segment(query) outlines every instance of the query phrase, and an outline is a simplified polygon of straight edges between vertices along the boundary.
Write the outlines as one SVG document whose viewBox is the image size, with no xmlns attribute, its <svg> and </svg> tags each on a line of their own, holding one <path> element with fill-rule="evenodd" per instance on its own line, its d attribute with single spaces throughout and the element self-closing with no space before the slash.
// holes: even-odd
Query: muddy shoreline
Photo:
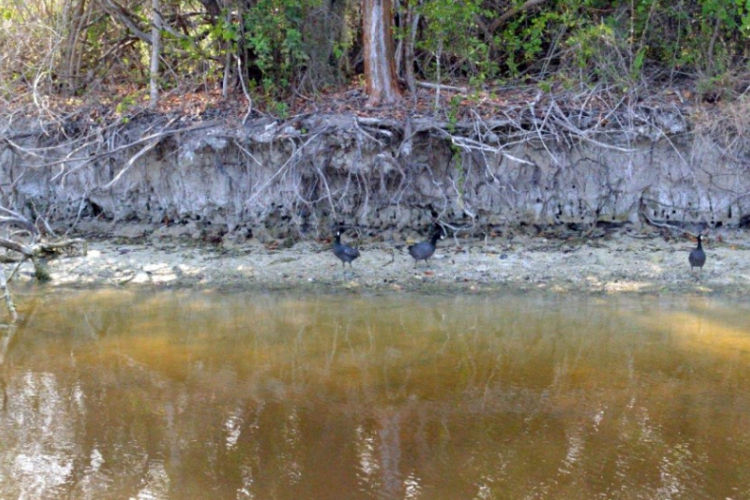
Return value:
<svg viewBox="0 0 750 500">
<path fill-rule="evenodd" d="M 448 239 L 441 242 L 433 258 L 426 265 L 422 260 L 416 268 L 405 247 L 409 242 L 363 242 L 358 245 L 362 254 L 346 272 L 332 253 L 328 241 L 304 241 L 285 249 L 251 240 L 234 244 L 209 244 L 186 239 L 148 237 L 131 238 L 89 235 L 88 255 L 61 256 L 47 261 L 52 280 L 43 287 L 181 287 L 254 289 L 273 291 L 349 292 L 414 291 L 430 293 L 480 293 L 538 291 L 557 293 L 613 294 L 654 293 L 741 294 L 750 291 L 750 235 L 738 229 L 709 236 L 706 246 L 708 260 L 702 272 L 691 272 L 687 256 L 694 243 L 686 238 L 670 238 L 656 232 L 620 232 L 593 240 L 559 239 L 518 235 L 509 238 L 469 239 Z M 32 267 L 27 263 L 16 279 L 29 284 L 32 280 Z"/>
</svg>

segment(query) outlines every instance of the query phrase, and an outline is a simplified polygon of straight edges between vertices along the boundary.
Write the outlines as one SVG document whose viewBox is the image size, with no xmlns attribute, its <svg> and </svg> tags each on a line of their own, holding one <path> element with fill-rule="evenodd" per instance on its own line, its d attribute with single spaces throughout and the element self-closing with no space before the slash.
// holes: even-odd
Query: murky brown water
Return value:
<svg viewBox="0 0 750 500">
<path fill-rule="evenodd" d="M 155 293 L 110 291 L 61 293 L 22 300 L 23 321 L 15 333 L 0 330 L 0 498 L 7 499 L 365 499 L 369 498 L 480 499 L 750 498 L 750 306 L 710 299 L 512 297 L 334 296 L 305 297 L 234 293 L 170 291 Z"/>
</svg>

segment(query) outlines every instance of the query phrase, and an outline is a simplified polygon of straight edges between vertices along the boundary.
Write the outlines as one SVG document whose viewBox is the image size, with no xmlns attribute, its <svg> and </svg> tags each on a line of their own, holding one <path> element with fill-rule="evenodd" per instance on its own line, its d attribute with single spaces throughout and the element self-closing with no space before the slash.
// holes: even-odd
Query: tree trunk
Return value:
<svg viewBox="0 0 750 500">
<path fill-rule="evenodd" d="M 368 105 L 377 105 L 393 103 L 400 98 L 401 92 L 397 81 L 395 64 L 393 54 L 393 41 L 391 31 L 392 18 L 391 7 L 391 0 L 363 0 L 363 37 L 366 92 L 369 96 Z"/>
<path fill-rule="evenodd" d="M 158 106 L 159 88 L 158 82 L 159 78 L 160 36 L 162 27 L 162 21 L 160 11 L 160 5 L 159 0 L 152 0 L 153 13 L 152 30 L 152 48 L 150 70 L 150 97 L 149 108 L 154 109 Z"/>
<path fill-rule="evenodd" d="M 66 92 L 70 95 L 75 95 L 80 83 L 78 79 L 80 72 L 80 64 L 76 64 L 80 61 L 80 53 L 82 49 L 79 46 L 82 25 L 84 24 L 85 8 L 86 10 L 85 0 L 81 0 L 73 9 L 74 12 L 70 21 L 67 25 L 70 26 L 64 48 L 65 67 L 64 72 L 66 82 Z"/>
<path fill-rule="evenodd" d="M 409 91 L 416 103 L 416 94 L 417 90 L 414 66 L 416 58 L 415 54 L 415 50 L 417 31 L 420 16 L 416 11 L 416 0 L 408 1 L 406 20 L 404 60 L 404 77 Z"/>
</svg>

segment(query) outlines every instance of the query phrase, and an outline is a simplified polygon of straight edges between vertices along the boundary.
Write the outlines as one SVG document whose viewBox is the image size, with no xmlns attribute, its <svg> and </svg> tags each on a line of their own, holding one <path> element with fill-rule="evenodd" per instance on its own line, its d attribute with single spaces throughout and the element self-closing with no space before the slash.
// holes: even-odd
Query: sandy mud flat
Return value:
<svg viewBox="0 0 750 500">
<path fill-rule="evenodd" d="M 521 291 L 540 290 L 561 293 L 717 293 L 740 294 L 750 291 L 750 236 L 743 230 L 709 236 L 705 246 L 709 258 L 702 271 L 691 272 L 687 256 L 694 244 L 688 238 L 672 239 L 657 235 L 619 233 L 589 241 L 551 239 L 521 236 L 483 240 L 448 239 L 439 243 L 436 253 L 428 263 L 420 261 L 416 268 L 405 247 L 407 243 L 363 242 L 360 247 L 361 257 L 344 270 L 326 242 L 300 242 L 287 249 L 250 240 L 239 244 L 205 244 L 183 239 L 142 238 L 137 240 L 117 237 L 89 238 L 88 253 L 51 259 L 48 263 L 52 281 L 47 286 L 243 287 L 270 290 L 383 291 L 472 292 Z M 22 280 L 30 280 L 32 269 L 29 263 L 20 274 Z"/>
</svg>

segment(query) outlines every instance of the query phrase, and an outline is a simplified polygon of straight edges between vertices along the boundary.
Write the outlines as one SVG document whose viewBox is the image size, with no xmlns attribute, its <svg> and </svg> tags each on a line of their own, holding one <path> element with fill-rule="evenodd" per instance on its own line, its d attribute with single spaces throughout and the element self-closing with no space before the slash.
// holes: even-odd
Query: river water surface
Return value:
<svg viewBox="0 0 750 500">
<path fill-rule="evenodd" d="M 750 305 L 713 298 L 509 296 L 333 295 L 307 296 L 237 292 L 177 291 L 143 292 L 112 290 L 58 292 L 19 299 L 21 319 L 16 330 L 0 330 L 0 498 L 7 499 L 534 499 L 750 499 Z"/>
</svg>

